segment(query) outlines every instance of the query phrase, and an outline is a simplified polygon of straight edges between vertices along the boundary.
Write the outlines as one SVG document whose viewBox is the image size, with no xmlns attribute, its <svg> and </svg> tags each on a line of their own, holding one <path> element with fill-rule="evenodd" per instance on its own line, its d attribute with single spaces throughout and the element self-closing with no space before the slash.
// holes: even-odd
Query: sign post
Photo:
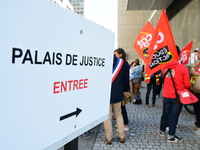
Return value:
<svg viewBox="0 0 200 150">
<path fill-rule="evenodd" d="M 78 137 L 76 138 L 70 142 L 65 145 L 64 146 L 64 150 L 78 150 Z"/>
<path fill-rule="evenodd" d="M 79 15 L 58 6 L 46 0 L 36 0 L 32 1 L 22 0 L 15 0 L 11 1 L 3 1 L 0 6 L 1 11 L 0 16 L 0 42 L 0 66 L 1 70 L 0 81 L 1 85 L 0 92 L 1 97 L 0 102 L 0 128 L 1 142 L 0 149 L 13 149 L 13 144 L 15 150 L 26 150 L 27 146 L 31 150 L 55 150 L 75 139 L 80 135 L 107 119 L 109 110 L 110 93 L 114 44 L 114 33 L 86 19 Z"/>
</svg>

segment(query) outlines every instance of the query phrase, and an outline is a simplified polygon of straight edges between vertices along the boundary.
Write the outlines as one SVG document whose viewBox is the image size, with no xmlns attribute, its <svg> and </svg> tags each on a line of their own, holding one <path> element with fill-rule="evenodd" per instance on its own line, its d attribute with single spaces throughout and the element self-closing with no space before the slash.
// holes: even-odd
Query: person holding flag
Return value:
<svg viewBox="0 0 200 150">
<path fill-rule="evenodd" d="M 145 55 L 141 55 L 143 60 L 146 64 L 146 72 L 149 76 L 160 70 L 162 70 L 164 80 L 163 81 L 163 112 L 162 112 L 160 128 L 158 132 L 159 136 L 165 136 L 167 132 L 166 133 L 166 128 L 169 123 L 169 131 L 167 135 L 167 142 L 181 142 L 184 140 L 176 136 L 176 128 L 178 121 L 179 116 L 182 109 L 182 105 L 177 105 L 178 98 L 177 98 L 172 79 L 174 80 L 175 86 L 177 90 L 190 89 L 190 78 L 189 73 L 187 67 L 179 63 L 179 56 L 180 52 L 179 48 L 175 44 L 174 40 L 170 26 L 167 16 L 166 11 L 162 9 L 162 12 L 157 24 L 155 30 L 146 36 L 146 39 L 140 37 L 136 39 L 134 46 L 140 55 L 141 53 L 141 49 L 146 48 L 144 52 L 147 52 L 147 56 Z"/>
<path fill-rule="evenodd" d="M 157 133 L 161 136 L 166 136 L 167 134 L 167 141 L 170 142 L 181 142 L 184 140 L 183 139 L 176 136 L 176 128 L 178 121 L 179 116 L 181 112 L 183 105 L 178 102 L 178 99 L 176 95 L 177 94 L 175 91 L 186 89 L 190 89 L 190 79 L 189 72 L 186 66 L 185 66 L 181 64 L 177 61 L 173 61 L 165 66 L 162 71 L 164 75 L 163 76 L 164 82 L 163 87 L 164 85 L 163 92 L 163 112 L 162 112 L 160 128 Z M 177 47 L 178 56 L 180 53 L 180 51 L 177 45 L 176 49 Z M 168 126 L 169 126 L 169 130 L 167 133 L 166 128 Z"/>
</svg>

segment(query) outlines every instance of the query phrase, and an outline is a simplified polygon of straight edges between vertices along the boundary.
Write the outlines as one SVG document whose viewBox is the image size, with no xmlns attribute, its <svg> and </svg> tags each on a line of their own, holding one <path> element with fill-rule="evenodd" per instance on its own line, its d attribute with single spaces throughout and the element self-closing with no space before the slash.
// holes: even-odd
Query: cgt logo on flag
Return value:
<svg viewBox="0 0 200 150">
<path fill-rule="evenodd" d="M 149 49 L 148 51 L 150 60 L 149 64 L 154 55 L 153 55 L 155 51 L 162 48 L 163 47 L 167 46 L 169 51 L 171 51 L 174 60 L 178 60 L 178 57 L 174 40 L 171 30 L 170 26 L 165 10 L 162 10 L 162 13 L 156 27 L 155 32 L 153 36 L 152 43 L 151 41 Z"/>
<path fill-rule="evenodd" d="M 178 56 L 174 40 L 171 30 L 170 26 L 165 10 L 162 10 L 162 13 L 160 17 L 156 27 L 155 32 L 153 35 L 153 38 L 151 42 L 148 50 L 149 58 L 146 63 L 147 64 L 146 69 L 146 73 L 149 75 L 151 75 L 156 72 L 160 70 L 169 63 L 178 60 Z"/>
<path fill-rule="evenodd" d="M 187 64 L 187 62 L 190 56 L 190 50 L 184 50 L 181 55 L 180 59 L 179 60 L 181 64 Z"/>
<path fill-rule="evenodd" d="M 186 65 L 188 63 L 190 56 L 191 48 L 192 50 L 193 41 L 192 41 L 181 50 L 179 58 L 179 62 L 184 65 Z"/>
<path fill-rule="evenodd" d="M 144 62 L 148 62 L 147 61 L 149 57 L 148 53 L 148 49 L 150 45 L 151 40 L 152 42 L 153 35 L 155 31 L 155 30 L 151 24 L 149 23 L 151 22 L 147 22 L 146 24 L 140 32 L 135 41 L 133 46 L 134 46 L 135 49 L 143 60 Z"/>
<path fill-rule="evenodd" d="M 148 48 L 145 47 L 149 46 L 150 41 L 149 43 L 150 40 L 151 42 L 152 36 L 153 35 L 146 33 L 146 37 L 142 38 L 142 40 L 138 41 L 138 45 L 142 46 L 141 47 L 141 50 L 143 57 L 144 55 L 147 60 L 149 56 L 148 53 Z"/>
</svg>

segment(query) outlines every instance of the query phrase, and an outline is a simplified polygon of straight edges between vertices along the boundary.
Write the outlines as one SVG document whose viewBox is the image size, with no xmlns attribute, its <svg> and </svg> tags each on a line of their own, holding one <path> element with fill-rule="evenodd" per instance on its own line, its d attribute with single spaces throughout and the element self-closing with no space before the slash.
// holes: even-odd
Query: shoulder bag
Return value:
<svg viewBox="0 0 200 150">
<path fill-rule="evenodd" d="M 188 89 L 178 90 L 177 92 L 175 85 L 171 72 L 171 69 L 169 69 L 170 74 L 174 88 L 175 90 L 177 102 L 180 104 L 185 104 L 183 105 L 188 104 L 194 103 L 198 101 L 198 98 L 191 93 Z"/>
<path fill-rule="evenodd" d="M 124 95 L 124 99 L 121 103 L 122 107 L 123 106 L 129 103 L 130 101 L 131 103 L 132 98 L 132 94 L 129 92 L 125 92 L 123 93 Z"/>
</svg>

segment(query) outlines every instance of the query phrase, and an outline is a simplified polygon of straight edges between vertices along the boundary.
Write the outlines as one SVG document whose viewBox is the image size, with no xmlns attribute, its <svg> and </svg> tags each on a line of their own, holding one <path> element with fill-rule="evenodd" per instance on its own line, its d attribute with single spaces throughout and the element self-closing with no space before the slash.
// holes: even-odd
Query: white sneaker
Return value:
<svg viewBox="0 0 200 150">
<path fill-rule="evenodd" d="M 124 131 L 126 132 L 129 131 L 129 127 L 124 127 Z M 116 131 L 118 132 L 118 128 Z"/>
<path fill-rule="evenodd" d="M 157 133 L 161 136 L 165 136 L 166 134 L 167 133 L 160 130 L 157 130 Z"/>
<path fill-rule="evenodd" d="M 198 128 L 194 133 L 194 134 L 199 135 L 200 135 L 200 128 Z"/>
<path fill-rule="evenodd" d="M 194 130 L 200 129 L 195 125 L 191 125 L 186 127 L 189 129 L 196 129 Z"/>
<path fill-rule="evenodd" d="M 129 127 L 124 127 L 124 131 L 126 132 L 129 131 Z"/>
</svg>

